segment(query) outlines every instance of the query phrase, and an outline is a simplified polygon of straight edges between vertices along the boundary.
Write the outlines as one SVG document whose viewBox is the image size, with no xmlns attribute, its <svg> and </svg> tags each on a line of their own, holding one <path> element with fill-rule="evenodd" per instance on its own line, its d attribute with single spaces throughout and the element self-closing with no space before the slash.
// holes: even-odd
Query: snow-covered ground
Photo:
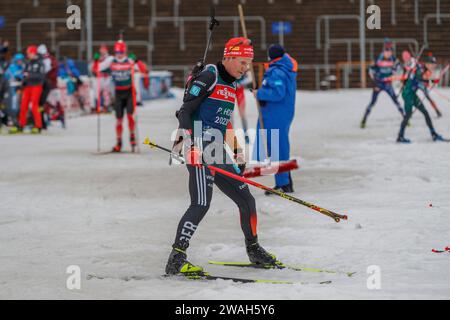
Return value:
<svg viewBox="0 0 450 320">
<path fill-rule="evenodd" d="M 141 154 L 96 155 L 96 116 L 71 119 L 65 132 L 57 124 L 45 135 L 0 136 L 0 298 L 127 299 L 132 298 L 155 299 L 361 299 L 450 298 L 450 254 L 433 254 L 430 249 L 450 246 L 450 143 L 432 143 L 422 115 L 416 112 L 406 135 L 414 141 L 410 146 L 394 143 L 401 122 L 398 113 L 387 96 L 382 94 L 364 130 L 359 128 L 359 122 L 370 96 L 370 90 L 347 90 L 328 92 L 298 92 L 297 111 L 291 134 L 292 155 L 300 159 L 301 169 L 293 173 L 295 196 L 349 216 L 349 220 L 338 223 L 307 208 L 280 198 L 265 197 L 260 189 L 252 189 L 258 206 L 260 242 L 283 262 L 357 272 L 352 278 L 340 275 L 271 270 L 234 269 L 207 265 L 208 260 L 247 260 L 236 206 L 216 189 L 210 210 L 195 234 L 188 252 L 191 261 L 218 275 L 314 282 L 331 279 L 333 284 L 317 285 L 238 284 L 227 281 L 195 282 L 161 279 L 179 219 L 188 206 L 187 171 L 183 166 L 168 166 L 167 154 L 141 146 Z M 177 90 L 177 99 L 151 102 L 139 109 L 140 138 L 149 136 L 161 145 L 170 146 L 169 135 L 177 124 L 174 114 L 180 103 L 181 91 Z M 435 96 L 445 116 L 439 120 L 430 109 L 437 131 L 450 138 L 450 103 Z M 109 149 L 114 144 L 114 117 L 102 116 L 102 149 Z M 68 290 L 66 268 L 71 265 L 80 266 L 82 274 L 81 290 Z M 379 266 L 381 273 L 381 290 L 367 289 L 367 268 L 372 265 Z M 255 125 L 257 116 L 253 99 L 247 95 L 250 123 Z M 147 280 L 122 281 L 120 276 L 147 275 Z M 85 280 L 88 273 L 112 278 Z M 257 178 L 262 183 L 273 185 L 273 177 Z M 450 90 L 439 90 L 449 97 Z"/>
</svg>

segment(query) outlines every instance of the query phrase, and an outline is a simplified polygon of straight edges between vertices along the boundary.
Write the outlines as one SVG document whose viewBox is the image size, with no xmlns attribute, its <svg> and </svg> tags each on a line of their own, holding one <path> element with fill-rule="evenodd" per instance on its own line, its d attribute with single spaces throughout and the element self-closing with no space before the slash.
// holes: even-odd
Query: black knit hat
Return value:
<svg viewBox="0 0 450 320">
<path fill-rule="evenodd" d="M 435 58 L 432 52 L 429 52 L 425 58 L 424 57 L 424 61 L 425 63 L 436 64 L 437 62 L 436 56 Z"/>
<path fill-rule="evenodd" d="M 277 44 L 273 44 L 269 46 L 268 52 L 270 60 L 274 60 L 275 59 L 283 56 L 285 52 L 283 47 L 281 45 Z"/>
</svg>

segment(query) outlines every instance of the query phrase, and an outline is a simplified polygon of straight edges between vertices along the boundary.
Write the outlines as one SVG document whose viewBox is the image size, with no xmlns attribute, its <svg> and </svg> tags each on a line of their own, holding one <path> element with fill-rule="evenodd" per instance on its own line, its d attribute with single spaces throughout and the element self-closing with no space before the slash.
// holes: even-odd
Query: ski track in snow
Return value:
<svg viewBox="0 0 450 320">
<path fill-rule="evenodd" d="M 341 275 L 304 273 L 292 271 L 237 269 L 208 265 L 207 260 L 246 261 L 246 256 L 236 206 L 215 188 L 211 208 L 199 227 L 188 251 L 189 259 L 216 275 L 315 282 L 332 279 L 329 285 L 308 285 L 240 284 L 222 280 L 202 282 L 161 279 L 179 219 L 188 206 L 187 171 L 183 166 L 168 166 L 167 154 L 141 145 L 141 154 L 96 155 L 96 116 L 70 119 L 66 132 L 56 124 L 43 135 L 0 136 L 1 165 L 0 174 L 0 299 L 54 299 L 234 299 L 450 299 L 450 258 L 448 254 L 433 254 L 430 249 L 450 246 L 450 143 L 432 143 L 422 115 L 416 112 L 405 134 L 414 141 L 411 145 L 398 145 L 395 141 L 401 120 L 395 107 L 385 94 L 381 94 L 364 130 L 359 128 L 359 122 L 370 98 L 371 90 L 343 90 L 331 92 L 298 92 L 295 118 L 291 131 L 291 155 L 299 158 L 301 169 L 293 173 L 295 196 L 340 213 L 348 214 L 349 220 L 338 223 L 307 208 L 279 198 L 264 196 L 262 190 L 251 188 L 257 201 L 260 243 L 284 262 L 331 269 L 358 272 L 351 278 Z M 138 109 L 140 140 L 148 136 L 159 144 L 170 147 L 169 134 L 178 125 L 173 113 L 180 105 L 182 90 L 175 90 L 177 99 L 152 101 Z M 437 120 L 433 109 L 428 108 L 438 132 L 450 138 L 450 104 L 435 95 L 444 117 Z M 114 145 L 114 116 L 105 114 L 101 117 L 102 151 Z M 66 268 L 71 265 L 79 265 L 82 272 L 81 290 L 68 290 Z M 381 267 L 381 290 L 367 290 L 367 268 L 370 264 Z M 257 116 L 254 99 L 247 93 L 249 124 L 256 125 Z M 119 277 L 143 275 L 149 279 L 124 281 Z M 85 280 L 88 273 L 112 278 Z M 272 176 L 256 180 L 273 186 Z M 125 149 L 129 147 L 126 129 L 124 133 Z M 449 97 L 450 90 L 438 89 Z"/>
</svg>

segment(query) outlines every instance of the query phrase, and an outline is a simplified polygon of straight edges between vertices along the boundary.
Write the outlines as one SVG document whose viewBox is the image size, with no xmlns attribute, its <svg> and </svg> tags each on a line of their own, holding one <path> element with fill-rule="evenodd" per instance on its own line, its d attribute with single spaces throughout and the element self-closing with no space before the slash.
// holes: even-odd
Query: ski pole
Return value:
<svg viewBox="0 0 450 320">
<path fill-rule="evenodd" d="M 96 77 L 97 79 L 97 104 L 96 108 L 97 114 L 97 152 L 100 152 L 100 134 L 101 136 L 100 129 L 101 131 L 100 120 L 101 96 L 100 79 L 98 69 L 97 71 Z"/>
<path fill-rule="evenodd" d="M 450 102 L 450 98 L 449 98 L 438 91 L 436 90 L 433 91 L 438 95 L 438 96 L 447 101 Z"/>
<path fill-rule="evenodd" d="M 212 173 L 217 172 L 224 175 L 236 180 L 240 181 L 269 192 L 287 200 L 289 200 L 307 207 L 331 218 L 336 222 L 340 222 L 341 219 L 348 220 L 347 215 L 342 215 L 297 198 L 289 195 L 285 193 L 271 188 L 246 178 L 233 173 L 227 171 L 212 165 L 205 165 Z M 164 151 L 169 153 L 173 156 L 181 160 L 185 164 L 185 159 L 179 156 L 168 149 L 158 145 L 150 140 L 147 136 L 144 140 L 144 144 L 148 145 L 152 148 L 157 148 Z"/>
<path fill-rule="evenodd" d="M 173 152 L 169 149 L 156 144 L 157 143 L 152 142 L 147 136 L 144 140 L 143 144 L 145 144 L 149 146 L 151 148 L 157 148 L 164 151 L 169 153 L 171 156 L 171 158 L 174 158 L 181 162 L 183 164 L 185 164 L 185 159 L 181 156 Z"/>
<path fill-rule="evenodd" d="M 138 118 L 136 104 L 136 97 L 135 78 L 134 80 L 135 74 L 134 70 L 135 66 L 135 65 L 134 61 L 131 68 L 131 81 L 132 93 L 131 91 L 132 96 L 133 110 L 133 115 L 135 122 L 135 136 L 137 149 L 137 153 L 140 153 L 139 139 L 139 135 Z M 139 83 L 136 85 L 140 85 Z"/>
<path fill-rule="evenodd" d="M 244 37 L 248 39 L 247 36 L 247 31 L 244 16 L 243 8 L 241 4 L 239 4 L 238 7 L 240 18 L 241 25 Z M 261 107 L 259 101 L 255 97 L 256 101 L 256 104 L 258 112 L 258 118 L 260 126 L 260 132 L 264 132 L 264 122 L 262 116 Z M 252 78 L 252 86 L 253 90 L 257 90 L 256 79 L 254 69 L 253 67 L 253 63 L 250 63 L 250 70 Z M 266 137 L 262 134 L 260 136 L 263 141 L 265 156 L 266 160 L 268 157 L 268 147 Z"/>
<path fill-rule="evenodd" d="M 202 59 L 202 64 L 204 64 L 205 63 L 208 50 L 209 50 L 212 39 L 212 36 L 214 28 L 216 25 L 219 26 L 219 21 L 215 19 L 215 9 L 213 5 L 211 8 L 209 31 L 209 35 L 206 48 Z"/>
<path fill-rule="evenodd" d="M 197 62 L 188 78 L 185 85 L 185 89 L 187 90 L 189 81 L 192 77 L 196 76 L 199 72 L 201 72 L 203 68 L 206 61 L 207 54 L 210 47 L 212 41 L 212 37 L 215 26 L 219 26 L 220 25 L 219 21 L 215 19 L 215 7 L 212 5 L 210 8 L 210 16 L 209 33 L 207 43 L 204 54 L 201 60 L 197 61 Z M 172 153 L 169 158 L 169 165 L 173 164 L 172 163 Z M 178 141 L 174 141 L 172 148 L 174 148 L 177 142 Z"/>
</svg>

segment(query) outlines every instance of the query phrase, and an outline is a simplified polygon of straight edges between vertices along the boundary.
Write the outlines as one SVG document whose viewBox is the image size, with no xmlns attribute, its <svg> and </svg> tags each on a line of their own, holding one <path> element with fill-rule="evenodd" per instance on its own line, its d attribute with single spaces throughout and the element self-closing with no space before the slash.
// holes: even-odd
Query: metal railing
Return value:
<svg viewBox="0 0 450 320">
<path fill-rule="evenodd" d="M 149 37 L 149 42 L 152 46 L 151 50 L 153 51 L 155 42 L 154 37 L 154 30 L 158 22 L 163 22 L 178 23 L 179 27 L 179 47 L 182 52 L 186 49 L 185 31 L 185 23 L 190 22 L 205 22 L 205 39 L 207 42 L 208 34 L 208 30 L 210 17 L 204 16 L 159 17 L 155 16 L 149 19 L 148 29 Z M 259 22 L 260 26 L 261 45 L 261 49 L 264 50 L 267 48 L 266 39 L 266 24 L 265 19 L 261 16 L 246 16 L 244 20 L 250 21 L 254 21 Z M 233 22 L 233 27 L 234 35 L 236 38 L 239 34 L 239 24 L 240 20 L 239 16 L 219 16 L 215 18 L 222 22 Z"/>
<path fill-rule="evenodd" d="M 444 18 L 450 18 L 450 13 L 441 13 L 437 14 L 428 14 L 424 16 L 423 24 L 424 22 L 423 31 L 424 41 L 424 45 L 428 46 L 428 20 L 430 20 L 432 18 L 436 18 L 436 20 L 439 16 L 439 21 Z M 443 39 L 441 40 L 445 41 L 447 40 Z M 437 22 L 437 24 L 441 24 L 439 23 Z"/>
<path fill-rule="evenodd" d="M 355 44 L 359 45 L 359 39 L 355 38 L 333 38 L 328 40 L 330 45 L 335 44 L 347 44 L 347 50 L 346 54 L 347 56 L 347 60 L 350 64 L 352 61 L 352 45 Z M 393 45 L 394 53 L 396 50 L 397 44 L 404 43 L 408 44 L 412 44 L 415 48 L 415 52 L 419 52 L 419 44 L 417 40 L 412 38 L 391 38 Z M 370 44 L 369 45 L 370 60 L 375 60 L 375 44 L 383 44 L 385 40 L 384 38 L 371 38 L 366 40 L 366 44 Z"/>
<path fill-rule="evenodd" d="M 166 71 L 164 70 L 173 71 L 183 71 L 183 79 L 186 80 L 189 75 L 191 70 L 193 66 L 191 65 L 153 65 L 151 69 L 152 70 L 157 70 Z"/>
<path fill-rule="evenodd" d="M 56 34 L 55 30 L 56 26 L 56 23 L 62 23 L 66 24 L 67 19 L 63 18 L 27 18 L 23 19 L 19 19 L 16 25 L 16 35 L 17 51 L 22 51 L 22 34 L 21 36 L 22 29 L 22 25 L 27 24 L 50 24 L 50 29 L 51 29 L 50 33 L 51 41 L 50 46 L 52 50 L 56 50 Z M 80 41 L 84 41 L 85 38 L 83 26 L 80 30 Z M 81 25 L 84 26 L 83 20 L 81 20 Z"/>
<path fill-rule="evenodd" d="M 325 25 L 324 36 L 325 40 L 324 51 L 324 65 L 329 66 L 329 60 L 330 38 L 330 20 L 356 20 L 360 23 L 360 15 L 322 15 L 316 18 L 316 49 L 322 49 L 321 40 L 321 24 L 323 20 Z M 329 74 L 330 69 L 326 69 L 326 73 Z"/>
</svg>

